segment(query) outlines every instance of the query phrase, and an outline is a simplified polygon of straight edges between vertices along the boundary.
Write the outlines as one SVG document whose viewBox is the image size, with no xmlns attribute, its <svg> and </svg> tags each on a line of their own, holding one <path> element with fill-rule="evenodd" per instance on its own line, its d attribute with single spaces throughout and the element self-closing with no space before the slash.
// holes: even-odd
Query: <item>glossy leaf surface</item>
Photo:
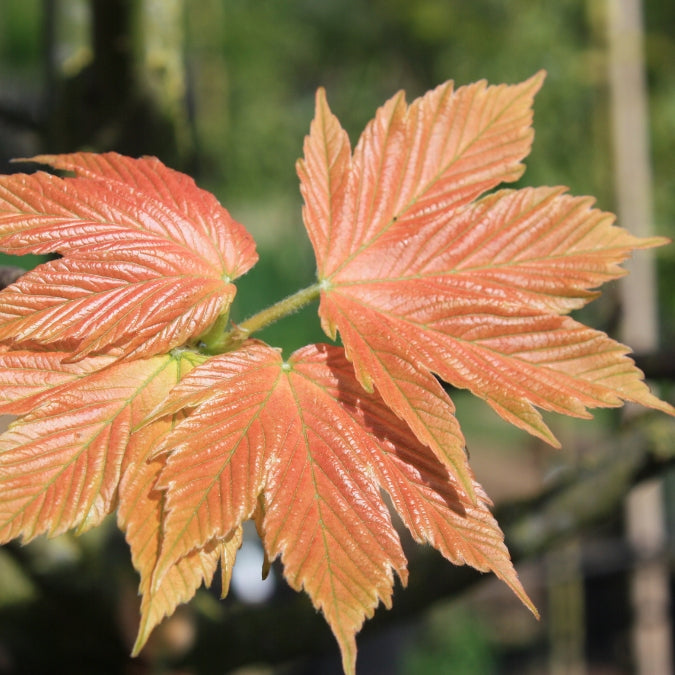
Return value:
<svg viewBox="0 0 675 675">
<path fill-rule="evenodd" d="M 154 582 L 161 584 L 166 570 L 192 551 L 231 534 L 261 505 L 260 527 L 268 557 L 281 556 L 287 581 L 297 589 L 304 588 L 329 622 L 342 648 L 346 671 L 352 670 L 355 657 L 354 634 L 380 601 L 390 604 L 394 570 L 406 580 L 405 560 L 379 488 L 385 488 L 415 539 L 433 544 L 452 562 L 495 571 L 532 607 L 515 575 L 498 526 L 488 511 L 487 499 L 475 482 L 476 504 L 454 477 L 386 406 L 377 393 L 363 393 L 341 348 L 322 345 L 304 347 L 284 363 L 276 349 L 251 341 L 235 352 L 210 359 L 183 379 L 153 417 L 163 419 L 179 410 L 194 408 L 160 444 L 159 457 L 169 454 L 157 485 L 166 491 L 166 534 Z"/>
<path fill-rule="evenodd" d="M 29 175 L 19 174 L 0 178 L 0 250 L 14 254 L 58 252 L 64 257 L 40 266 L 0 293 L 0 341 L 33 349 L 46 348 L 71 352 L 71 360 L 93 353 L 119 353 L 141 357 L 165 352 L 205 333 L 218 316 L 227 311 L 236 291 L 231 280 L 246 272 L 257 261 L 253 241 L 248 234 L 210 194 L 196 187 L 190 178 L 169 169 L 153 158 L 131 159 L 111 153 L 105 155 L 81 154 L 37 157 L 33 160 L 76 173 L 75 178 L 61 178 L 41 172 Z"/>
<path fill-rule="evenodd" d="M 536 408 L 585 417 L 588 408 L 619 405 L 626 399 L 669 412 L 673 409 L 652 396 L 622 345 L 561 315 L 593 299 L 597 285 L 624 274 L 618 266 L 634 249 L 660 245 L 664 239 L 640 240 L 612 224 L 613 216 L 591 208 L 591 199 L 569 197 L 562 188 L 506 190 L 480 197 L 487 190 L 518 177 L 531 142 L 531 101 L 543 78 L 539 75 L 517 86 L 486 87 L 483 83 L 455 89 L 449 82 L 407 106 L 400 94 L 385 104 L 367 127 L 350 157 L 348 138 L 319 91 L 315 119 L 305 143 L 305 158 L 297 165 L 305 201 L 304 218 L 317 258 L 322 291 L 320 313 L 325 331 L 333 338 L 338 330 L 360 381 L 367 390 L 375 384 L 391 409 L 407 420 L 419 439 L 433 448 L 440 459 L 454 447 L 447 459 L 456 472 L 460 442 L 451 425 L 453 409 L 436 386 L 433 374 L 486 400 L 502 417 L 553 444 L 558 444 Z M 445 434 L 438 434 L 420 413 L 433 410 L 446 424 Z"/>
</svg>

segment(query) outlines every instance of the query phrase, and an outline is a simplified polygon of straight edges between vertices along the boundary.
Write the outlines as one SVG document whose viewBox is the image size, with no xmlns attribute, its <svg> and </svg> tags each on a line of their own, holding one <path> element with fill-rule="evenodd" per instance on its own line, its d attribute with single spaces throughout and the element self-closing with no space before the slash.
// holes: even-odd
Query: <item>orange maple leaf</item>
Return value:
<svg viewBox="0 0 675 675">
<path fill-rule="evenodd" d="M 324 345 L 308 345 L 284 362 L 278 351 L 253 340 L 232 353 L 213 357 L 186 376 L 153 415 L 159 419 L 187 408 L 193 411 L 163 439 L 158 451 L 169 454 L 156 485 L 165 491 L 164 537 L 154 580 L 160 586 L 167 571 L 191 552 L 232 535 L 259 508 L 258 523 L 268 556 L 281 556 L 287 581 L 296 589 L 304 588 L 329 622 L 341 646 L 346 672 L 353 671 L 355 656 L 354 634 L 380 601 L 390 606 L 394 571 L 406 582 L 405 558 L 379 489 L 384 487 L 415 539 L 435 545 L 450 561 L 496 572 L 535 611 L 513 571 L 500 529 L 488 510 L 489 501 L 474 480 L 475 504 L 457 480 L 386 406 L 376 393 L 366 394 L 356 380 L 341 348 Z"/>
<path fill-rule="evenodd" d="M 305 201 L 304 218 L 317 258 L 321 290 L 320 314 L 325 332 L 334 339 L 338 330 L 360 382 L 369 390 L 375 385 L 389 407 L 408 422 L 418 437 L 456 470 L 462 442 L 452 426 L 453 410 L 437 385 L 435 375 L 486 400 L 503 418 L 557 446 L 557 442 L 535 407 L 587 418 L 587 408 L 619 405 L 626 399 L 671 413 L 674 409 L 650 394 L 625 347 L 561 314 L 582 306 L 597 294 L 590 290 L 625 273 L 618 265 L 635 249 L 662 245 L 664 238 L 639 239 L 612 225 L 613 215 L 591 208 L 592 199 L 568 197 L 563 188 L 505 190 L 476 199 L 488 190 L 522 175 L 521 159 L 530 151 L 532 100 L 543 79 L 542 73 L 519 85 L 488 87 L 482 83 L 456 89 L 448 82 L 407 106 L 401 93 L 386 103 L 366 128 L 351 157 L 347 135 L 329 110 L 323 90 L 317 94 L 316 113 L 298 169 Z"/>
<path fill-rule="evenodd" d="M 116 348 L 123 354 L 138 357 L 166 352 L 205 332 L 229 307 L 236 290 L 231 281 L 247 271 L 257 261 L 252 238 L 209 193 L 196 187 L 191 179 L 166 167 L 154 158 L 132 159 L 112 153 L 102 155 L 82 154 L 34 157 L 35 161 L 77 173 L 75 178 L 60 178 L 43 173 L 5 177 L 0 185 L 0 250 L 14 254 L 59 252 L 64 258 L 45 263 L 0 293 L 0 340 L 13 345 L 71 351 L 71 360 L 93 353 L 109 353 Z"/>
</svg>

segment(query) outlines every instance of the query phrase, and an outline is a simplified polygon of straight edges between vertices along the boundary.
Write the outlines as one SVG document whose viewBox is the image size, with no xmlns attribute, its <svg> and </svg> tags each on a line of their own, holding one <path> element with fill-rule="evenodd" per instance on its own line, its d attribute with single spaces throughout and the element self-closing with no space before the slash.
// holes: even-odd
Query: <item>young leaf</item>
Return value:
<svg viewBox="0 0 675 675">
<path fill-rule="evenodd" d="M 227 312 L 236 290 L 230 281 L 246 272 L 257 260 L 251 237 L 210 194 L 196 187 L 191 179 L 165 167 L 153 157 L 135 160 L 111 153 L 104 155 L 81 154 L 34 157 L 34 160 L 77 173 L 74 178 L 60 178 L 43 173 L 7 176 L 0 178 L 0 250 L 13 254 L 58 252 L 65 257 L 39 267 L 0 293 L 0 340 L 33 349 L 46 348 L 73 352 L 71 359 L 81 358 L 91 353 L 115 352 L 141 357 L 165 352 L 205 333 L 218 316 Z"/>
<path fill-rule="evenodd" d="M 125 535 L 131 551 L 133 565 L 140 574 L 141 617 L 137 639 L 132 652 L 136 655 L 142 648 L 154 627 L 166 616 L 172 614 L 178 604 L 189 601 L 202 583 L 210 584 L 221 556 L 226 556 L 233 547 L 232 555 L 241 543 L 240 533 L 226 542 L 211 541 L 203 547 L 194 550 L 173 564 L 156 590 L 151 589 L 152 574 L 157 562 L 162 540 L 162 520 L 165 510 L 163 493 L 156 488 L 156 481 L 165 463 L 166 456 L 153 457 L 156 448 L 175 423 L 173 416 L 167 416 L 133 431 L 122 463 L 119 490 L 118 522 Z M 195 365 L 188 357 L 174 361 L 175 369 L 167 371 L 167 376 L 175 378 L 170 384 L 175 384 Z"/>
<path fill-rule="evenodd" d="M 406 584 L 406 561 L 387 504 L 391 504 L 416 540 L 429 543 L 450 561 L 493 572 L 536 614 L 516 575 L 488 499 L 472 474 L 452 402 L 436 377 L 481 396 L 508 421 L 556 444 L 538 409 L 586 417 L 589 409 L 633 400 L 674 415 L 675 409 L 652 396 L 623 346 L 565 315 L 594 298 L 600 285 L 623 274 L 620 265 L 634 249 L 660 245 L 663 239 L 640 240 L 613 225 L 613 217 L 556 187 L 487 192 L 520 176 L 532 141 L 532 102 L 543 75 L 514 86 L 441 86 L 407 106 L 401 93 L 385 104 L 365 130 L 352 155 L 347 135 L 330 111 L 322 89 L 298 169 L 304 201 L 303 217 L 317 257 L 319 282 L 224 333 L 236 279 L 257 261 L 252 239 L 208 193 L 155 159 L 81 153 L 33 158 L 76 176 L 61 178 L 41 172 L 0 178 L 0 250 L 15 254 L 56 252 L 63 256 L 30 272 L 0 293 L 0 412 L 22 415 L 0 438 L 0 541 L 91 528 L 116 506 L 140 578 L 141 622 L 133 653 L 140 651 L 154 626 L 212 578 L 219 563 L 226 594 L 245 519 L 254 518 L 269 561 L 281 557 L 290 586 L 305 590 L 328 621 L 340 645 L 345 673 L 355 673 L 355 634 L 380 602 L 390 606 L 395 574 Z M 321 293 L 320 320 L 330 337 L 339 332 L 345 348 L 311 344 L 283 361 L 279 351 L 245 336 Z"/>
<path fill-rule="evenodd" d="M 158 449 L 171 448 L 156 487 L 166 490 L 162 548 L 155 572 L 157 582 L 161 581 L 166 569 L 195 548 L 203 546 L 215 538 L 225 538 L 254 514 L 263 485 L 263 461 L 269 433 L 263 413 L 273 400 L 273 394 L 281 375 L 278 351 L 254 342 L 250 347 L 211 359 L 196 369 L 175 387 L 166 403 L 159 408 L 161 415 L 172 414 L 187 406 L 200 405 L 168 435 Z"/>
<path fill-rule="evenodd" d="M 245 273 L 257 260 L 254 241 L 242 225 L 236 222 L 212 194 L 197 187 L 191 177 L 166 167 L 154 156 L 135 159 L 112 152 L 36 156 L 27 160 L 74 173 L 77 177 L 62 179 L 40 172 L 30 175 L 17 174 L 3 177 L 0 188 L 2 242 L 16 254 L 57 252 L 64 254 L 69 251 L 94 244 L 134 241 L 139 234 L 153 234 L 198 254 L 208 263 L 233 279 Z"/>
<path fill-rule="evenodd" d="M 211 270 L 197 256 L 170 243 L 139 236 L 136 241 L 120 244 L 114 248 L 92 246 L 61 259 L 49 262 L 24 275 L 0 294 L 0 339 L 32 348 L 49 348 L 71 351 L 70 360 L 101 352 L 137 357 L 165 352 L 201 334 L 229 304 L 234 296 L 234 286 L 213 275 Z"/>
<path fill-rule="evenodd" d="M 26 541 L 42 533 L 55 535 L 73 528 L 83 531 L 99 523 L 115 505 L 121 468 L 126 453 L 134 451 L 132 429 L 137 426 L 150 409 L 159 403 L 176 381 L 176 359 L 168 355 L 141 360 L 118 362 L 107 368 L 87 375 L 55 390 L 52 396 L 27 415 L 14 422 L 0 437 L 0 541 L 5 542 L 20 536 Z"/>
<path fill-rule="evenodd" d="M 569 197 L 562 188 L 506 190 L 473 201 L 489 188 L 518 177 L 531 142 L 531 104 L 543 77 L 539 75 L 517 86 L 486 87 L 484 83 L 454 90 L 449 82 L 407 106 L 399 94 L 382 107 L 364 132 L 350 159 L 348 139 L 319 91 L 316 115 L 305 143 L 305 158 L 297 164 L 305 203 L 304 218 L 316 255 L 322 291 L 320 313 L 324 330 L 333 338 L 338 330 L 360 382 L 369 391 L 374 384 L 386 402 L 442 460 L 448 447 L 455 449 L 445 461 L 456 471 L 459 448 L 451 427 L 433 434 L 420 413 L 427 410 L 430 419 L 452 420 L 452 408 L 434 388 L 433 374 L 486 400 L 502 417 L 551 443 L 558 444 L 535 407 L 588 417 L 587 408 L 620 405 L 622 400 L 632 400 L 673 414 L 674 409 L 651 395 L 623 346 L 560 315 L 592 300 L 595 287 L 624 273 L 618 266 L 633 250 L 663 244 L 663 238 L 641 240 L 612 225 L 613 216 L 591 208 L 590 199 Z"/>
<path fill-rule="evenodd" d="M 456 479 L 386 406 L 377 393 L 363 393 L 341 348 L 326 346 L 307 346 L 284 363 L 277 350 L 251 340 L 235 352 L 212 358 L 185 377 L 153 415 L 154 421 L 186 408 L 192 410 L 160 444 L 160 458 L 169 453 L 156 485 L 166 491 L 163 544 L 154 579 L 160 585 L 167 570 L 193 551 L 230 534 L 261 505 L 258 524 L 269 559 L 281 556 L 286 578 L 295 589 L 304 588 L 330 624 L 342 650 L 345 672 L 353 672 L 355 656 L 354 635 L 379 602 L 390 605 L 394 570 L 406 582 L 405 560 L 379 488 L 385 488 L 416 539 L 429 542 L 454 562 L 497 572 L 533 610 L 514 572 L 500 530 L 488 510 L 486 498 L 472 477 L 464 456 L 463 473 L 471 477 L 474 500 Z"/>
<path fill-rule="evenodd" d="M 427 447 L 419 442 L 407 426 L 400 421 L 377 395 L 364 396 L 362 389 L 353 376 L 353 369 L 341 349 L 325 345 L 306 348 L 297 354 L 294 370 L 315 383 L 337 400 L 355 422 L 370 432 L 373 437 L 369 447 L 378 482 L 389 494 L 398 513 L 417 542 L 430 544 L 456 565 L 468 564 L 481 571 L 492 571 L 503 580 L 536 616 L 536 610 L 519 582 L 499 527 L 489 510 L 491 502 L 470 472 L 475 500 L 467 493 L 454 475 L 430 453 Z"/>
<path fill-rule="evenodd" d="M 41 403 L 54 397 L 59 388 L 81 378 L 85 375 L 103 369 L 115 361 L 114 357 L 108 356 L 93 357 L 73 363 L 66 362 L 70 354 L 66 352 L 44 352 L 10 351 L 0 351 L 0 414 L 22 415 L 31 411 Z"/>
</svg>

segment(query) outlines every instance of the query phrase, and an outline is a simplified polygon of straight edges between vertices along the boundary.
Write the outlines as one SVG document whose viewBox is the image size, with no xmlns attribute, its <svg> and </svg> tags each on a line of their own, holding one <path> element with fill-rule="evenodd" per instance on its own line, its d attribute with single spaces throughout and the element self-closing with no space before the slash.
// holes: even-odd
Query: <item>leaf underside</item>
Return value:
<svg viewBox="0 0 675 675">
<path fill-rule="evenodd" d="M 536 614 L 514 570 L 488 498 L 472 473 L 452 400 L 441 382 L 474 392 L 506 420 L 555 445 L 540 409 L 586 418 L 592 409 L 633 401 L 674 415 L 675 409 L 652 396 L 623 345 L 567 316 L 597 296 L 599 286 L 624 274 L 621 264 L 634 250 L 664 244 L 663 238 L 638 239 L 613 224 L 613 216 L 559 187 L 495 189 L 520 177 L 532 142 L 532 102 L 544 78 L 541 73 L 518 85 L 455 87 L 450 81 L 408 105 L 400 92 L 379 109 L 354 148 L 319 90 L 314 118 L 297 166 L 304 203 L 302 216 L 316 255 L 320 294 L 319 315 L 325 332 L 345 346 L 308 345 L 284 360 L 280 351 L 252 338 L 219 355 L 203 345 L 225 324 L 236 290 L 233 282 L 257 262 L 253 239 L 210 194 L 154 158 L 133 159 L 114 154 L 42 155 L 31 160 L 71 174 L 64 178 L 41 172 L 0 177 L 0 251 L 13 254 L 54 252 L 60 254 L 0 292 L 0 413 L 19 416 L 0 438 L 0 541 L 87 530 L 115 509 L 140 577 L 141 619 L 133 654 L 141 650 L 154 627 L 220 570 L 226 595 L 245 520 L 254 519 L 269 562 L 280 557 L 288 584 L 306 592 L 331 626 L 341 649 L 345 673 L 355 673 L 356 633 L 380 603 L 390 607 L 396 577 L 407 583 L 407 564 L 390 508 L 418 542 L 430 544 L 452 563 L 495 573 Z"/>
</svg>

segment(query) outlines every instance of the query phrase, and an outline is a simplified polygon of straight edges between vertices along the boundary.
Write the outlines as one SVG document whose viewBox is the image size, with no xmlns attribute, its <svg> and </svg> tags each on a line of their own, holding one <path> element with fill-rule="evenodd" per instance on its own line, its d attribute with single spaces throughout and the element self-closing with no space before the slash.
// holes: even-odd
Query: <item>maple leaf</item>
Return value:
<svg viewBox="0 0 675 675">
<path fill-rule="evenodd" d="M 198 188 L 189 177 L 169 169 L 154 158 L 132 159 L 112 153 L 101 155 L 80 153 L 68 155 L 43 155 L 32 159 L 76 174 L 75 178 L 60 178 L 45 173 L 8 175 L 0 179 L 0 250 L 13 254 L 59 252 L 64 258 L 41 265 L 0 293 L 0 340 L 32 349 L 46 348 L 71 352 L 71 360 L 93 353 L 114 353 L 139 357 L 163 353 L 205 333 L 218 317 L 226 313 L 236 291 L 231 281 L 245 272 L 257 261 L 252 238 L 209 193 Z"/>
<path fill-rule="evenodd" d="M 639 239 L 612 224 L 613 215 L 591 208 L 592 200 L 568 196 L 563 188 L 504 190 L 479 198 L 488 190 L 520 176 L 532 139 L 532 100 L 544 77 L 540 74 L 516 86 L 488 86 L 483 82 L 455 89 L 449 81 L 407 106 L 401 93 L 380 108 L 351 155 L 348 138 L 319 89 L 315 115 L 298 169 L 305 205 L 302 213 L 317 259 L 321 293 L 320 314 L 324 331 L 333 338 L 339 333 L 361 384 L 370 391 L 374 384 L 389 407 L 407 421 L 418 437 L 458 473 L 461 437 L 454 432 L 453 409 L 438 387 L 435 375 L 486 400 L 503 418 L 557 446 L 557 442 L 536 407 L 581 417 L 589 417 L 588 408 L 619 405 L 626 399 L 673 414 L 674 409 L 651 394 L 623 346 L 563 315 L 591 300 L 597 285 L 624 274 L 619 265 L 634 249 L 662 245 L 665 238 Z"/>
<path fill-rule="evenodd" d="M 169 567 L 161 583 L 155 590 L 151 590 L 152 575 L 156 565 L 162 541 L 162 522 L 165 510 L 164 495 L 156 486 L 158 476 L 165 464 L 166 456 L 156 456 L 156 448 L 175 424 L 174 416 L 165 416 L 147 425 L 143 424 L 134 430 L 123 459 L 119 487 L 118 525 L 124 532 L 131 551 L 133 565 L 140 574 L 141 618 L 133 654 L 140 652 L 154 627 L 166 616 L 172 614 L 178 604 L 188 601 L 202 584 L 210 585 L 219 561 L 223 559 L 221 588 L 226 595 L 235 553 L 242 541 L 241 527 L 226 540 L 220 541 L 212 540 L 202 547 L 193 550 Z M 183 358 L 173 363 L 178 368 L 168 374 L 176 377 L 169 384 L 175 384 L 196 364 L 192 358 Z"/>
<path fill-rule="evenodd" d="M 7 431 L 0 436 L 0 543 L 20 536 L 27 541 L 42 533 L 56 535 L 75 527 L 80 532 L 98 524 L 116 505 L 121 468 L 126 453 L 132 451 L 134 439 L 133 428 L 138 426 L 149 410 L 160 403 L 177 380 L 175 373 L 179 359 L 168 354 L 144 359 L 118 362 L 106 368 L 87 374 L 53 389 L 48 399 L 42 401 L 30 412 L 12 423 Z"/>
<path fill-rule="evenodd" d="M 379 602 L 390 606 L 394 571 L 406 581 L 405 559 L 379 488 L 385 488 L 415 539 L 433 544 L 451 561 L 497 572 L 534 611 L 514 572 L 499 528 L 488 510 L 488 500 L 474 480 L 475 503 L 456 479 L 387 407 L 376 393 L 364 393 L 340 347 L 309 345 L 283 361 L 278 351 L 253 340 L 234 352 L 212 358 L 186 375 L 152 417 L 156 419 L 187 408 L 192 410 L 159 445 L 160 458 L 167 456 L 156 486 L 166 493 L 163 543 L 155 574 L 155 584 L 161 584 L 167 571 L 194 551 L 232 534 L 259 508 L 258 524 L 268 557 L 281 556 L 287 581 L 296 589 L 304 588 L 327 619 L 341 647 L 345 672 L 353 672 L 355 656 L 354 635 Z"/>
</svg>

